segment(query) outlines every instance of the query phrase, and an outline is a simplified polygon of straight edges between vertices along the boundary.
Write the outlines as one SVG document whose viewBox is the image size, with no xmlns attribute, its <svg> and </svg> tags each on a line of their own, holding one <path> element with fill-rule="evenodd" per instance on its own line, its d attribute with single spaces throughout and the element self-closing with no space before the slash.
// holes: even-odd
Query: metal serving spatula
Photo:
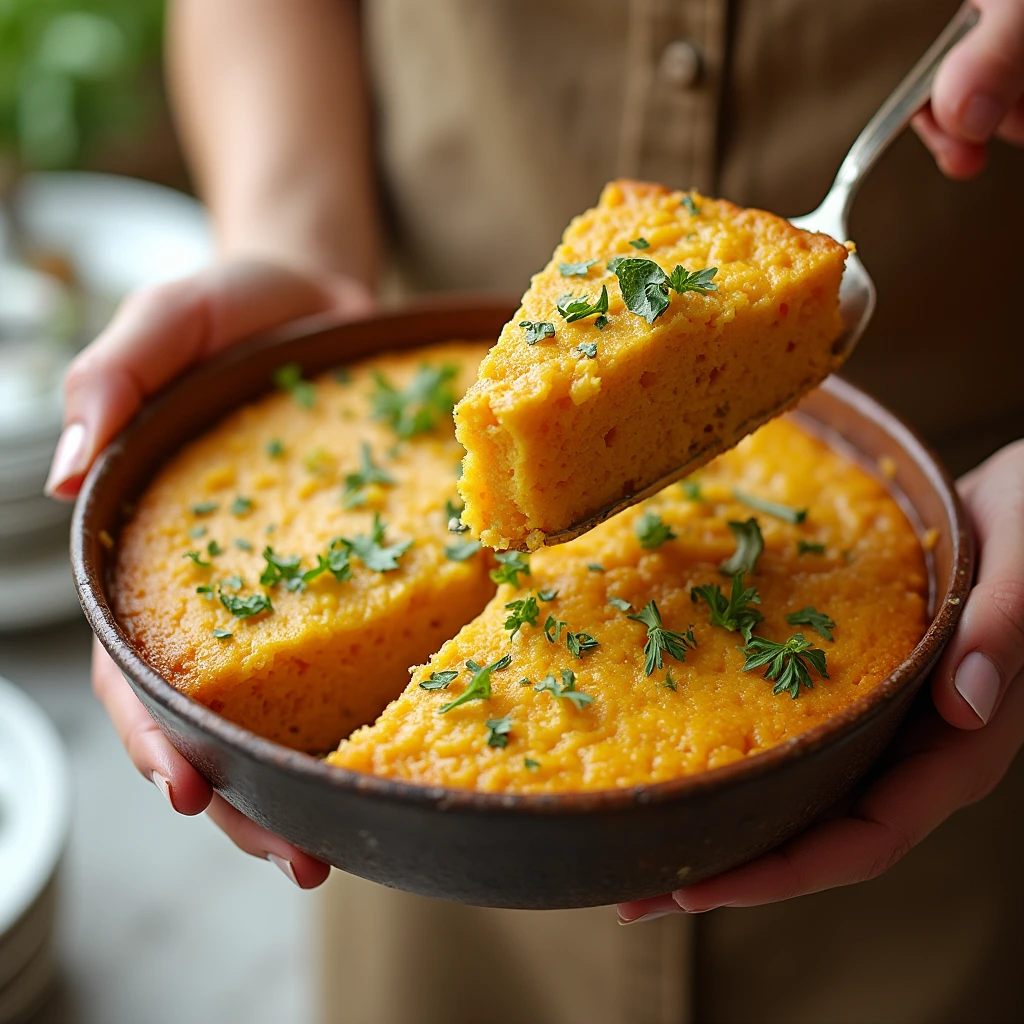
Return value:
<svg viewBox="0 0 1024 1024">
<path fill-rule="evenodd" d="M 881 106 L 856 139 L 840 167 L 831 189 L 816 210 L 803 216 L 791 219 L 791 223 L 800 229 L 825 233 L 840 242 L 848 237 L 848 214 L 857 191 L 870 169 L 928 99 L 937 69 L 947 53 L 978 22 L 978 11 L 966 2 L 931 46 Z M 840 288 L 840 312 L 844 328 L 835 345 L 835 352 L 848 356 L 861 338 L 874 311 L 876 296 L 874 284 L 857 255 L 852 253 L 847 260 Z M 686 463 L 638 492 L 625 496 L 598 513 L 546 537 L 545 543 L 551 545 L 571 540 L 633 504 L 655 494 L 669 484 L 688 475 L 728 447 L 719 441 L 692 456 Z M 783 410 L 770 410 L 745 424 L 752 431 Z"/>
</svg>

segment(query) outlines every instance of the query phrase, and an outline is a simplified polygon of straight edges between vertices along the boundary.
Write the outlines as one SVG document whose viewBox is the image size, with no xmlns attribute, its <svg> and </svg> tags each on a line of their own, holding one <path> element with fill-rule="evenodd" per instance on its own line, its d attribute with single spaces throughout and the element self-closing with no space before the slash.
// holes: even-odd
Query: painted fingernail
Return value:
<svg viewBox="0 0 1024 1024">
<path fill-rule="evenodd" d="M 628 920 L 619 915 L 618 918 L 618 924 L 624 926 L 650 921 L 677 913 L 676 911 L 668 910 L 656 910 L 648 913 L 634 919 Z"/>
<path fill-rule="evenodd" d="M 690 915 L 705 913 L 723 906 L 725 904 L 712 904 L 704 906 L 698 903 L 696 904 L 688 905 L 685 894 L 681 892 L 673 893 L 673 898 L 682 911 Z"/>
<path fill-rule="evenodd" d="M 50 470 L 44 489 L 47 495 L 52 496 L 58 493 L 61 487 L 73 478 L 83 475 L 88 467 L 87 460 L 86 430 L 83 424 L 75 422 L 64 428 L 55 451 Z"/>
<path fill-rule="evenodd" d="M 268 853 L 265 858 L 275 865 L 291 882 L 297 886 L 299 885 L 293 866 L 290 860 L 281 856 L 270 853 Z"/>
<path fill-rule="evenodd" d="M 991 659 L 979 651 L 973 651 L 965 656 L 955 673 L 954 682 L 955 688 L 977 714 L 983 723 L 988 722 L 994 710 L 1000 691 L 1000 675 L 997 667 Z"/>
<path fill-rule="evenodd" d="M 154 784 L 163 794 L 173 809 L 174 805 L 171 790 L 171 784 L 169 779 L 158 771 L 154 770 L 151 774 L 151 778 Z"/>
<path fill-rule="evenodd" d="M 996 98 L 983 93 L 975 93 L 967 101 L 962 108 L 960 120 L 962 130 L 971 141 L 984 142 L 994 133 L 1003 115 L 1003 106 Z"/>
</svg>

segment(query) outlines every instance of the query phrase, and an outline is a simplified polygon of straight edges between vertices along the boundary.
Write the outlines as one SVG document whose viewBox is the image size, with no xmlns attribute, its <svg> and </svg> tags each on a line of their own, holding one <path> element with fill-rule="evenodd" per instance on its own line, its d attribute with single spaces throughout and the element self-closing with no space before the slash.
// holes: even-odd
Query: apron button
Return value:
<svg viewBox="0 0 1024 1024">
<path fill-rule="evenodd" d="M 695 41 L 688 39 L 676 39 L 666 45 L 659 60 L 658 71 L 659 77 L 668 84 L 679 89 L 687 89 L 696 85 L 700 80 L 703 64 L 701 50 Z"/>
</svg>

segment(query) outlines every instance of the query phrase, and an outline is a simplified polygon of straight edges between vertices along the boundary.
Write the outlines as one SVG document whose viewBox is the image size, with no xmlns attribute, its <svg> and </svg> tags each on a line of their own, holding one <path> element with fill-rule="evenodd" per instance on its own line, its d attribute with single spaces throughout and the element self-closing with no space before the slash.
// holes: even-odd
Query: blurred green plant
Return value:
<svg viewBox="0 0 1024 1024">
<path fill-rule="evenodd" d="M 77 167 L 83 163 L 94 149 L 140 130 L 160 102 L 159 76 L 164 0 L 0 0 L 0 163 L 5 163 L 8 178 L 25 169 Z"/>
</svg>

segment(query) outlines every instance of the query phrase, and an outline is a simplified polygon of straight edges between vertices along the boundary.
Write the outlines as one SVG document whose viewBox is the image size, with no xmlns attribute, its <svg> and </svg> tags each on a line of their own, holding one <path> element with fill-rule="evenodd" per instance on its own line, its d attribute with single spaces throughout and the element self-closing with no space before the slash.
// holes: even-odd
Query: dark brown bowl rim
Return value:
<svg viewBox="0 0 1024 1024">
<path fill-rule="evenodd" d="M 825 722 L 766 751 L 714 769 L 668 781 L 607 790 L 545 794 L 508 794 L 408 783 L 330 765 L 315 756 L 289 749 L 228 721 L 176 689 L 144 660 L 118 623 L 106 599 L 103 582 L 87 539 L 97 491 L 154 409 L 173 403 L 197 375 L 218 373 L 245 360 L 247 353 L 344 325 L 342 321 L 321 316 L 252 339 L 212 359 L 164 389 L 99 455 L 84 483 L 74 511 L 71 532 L 71 560 L 76 588 L 87 619 L 102 646 L 124 674 L 137 683 L 154 702 L 206 734 L 256 760 L 298 777 L 380 799 L 476 813 L 561 814 L 624 811 L 637 805 L 658 804 L 753 780 L 866 726 L 906 686 L 930 670 L 951 635 L 973 579 L 974 551 L 966 517 L 952 478 L 929 446 L 907 423 L 854 385 L 832 376 L 820 386 L 878 425 L 923 469 L 942 501 L 944 514 L 953 527 L 950 572 L 945 584 L 934 579 L 936 607 L 932 621 L 913 651 L 883 682 Z M 477 296 L 446 296 L 413 304 L 360 322 L 401 323 L 424 311 L 506 304 L 507 300 Z"/>
</svg>

